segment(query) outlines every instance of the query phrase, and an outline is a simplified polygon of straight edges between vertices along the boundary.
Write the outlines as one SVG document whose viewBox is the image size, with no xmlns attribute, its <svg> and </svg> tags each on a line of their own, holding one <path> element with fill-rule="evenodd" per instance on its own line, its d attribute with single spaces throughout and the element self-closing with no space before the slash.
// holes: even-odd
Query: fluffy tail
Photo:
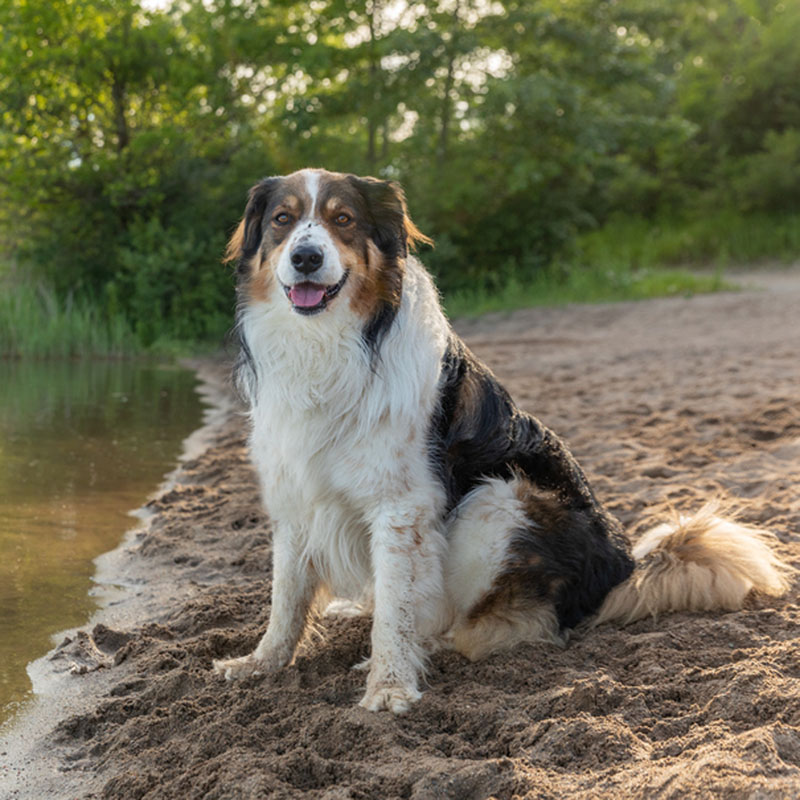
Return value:
<svg viewBox="0 0 800 800">
<path fill-rule="evenodd" d="M 716 609 L 733 610 L 741 608 L 746 595 L 753 589 L 777 597 L 788 589 L 793 570 L 777 556 L 773 549 L 775 537 L 767 531 L 743 525 L 718 516 L 716 504 L 709 504 L 692 516 L 679 518 L 676 522 L 662 524 L 646 532 L 632 549 L 637 565 L 629 579 L 611 591 L 592 622 L 593 626 L 614 620 L 626 624 L 645 617 L 671 611 L 707 611 Z"/>
</svg>

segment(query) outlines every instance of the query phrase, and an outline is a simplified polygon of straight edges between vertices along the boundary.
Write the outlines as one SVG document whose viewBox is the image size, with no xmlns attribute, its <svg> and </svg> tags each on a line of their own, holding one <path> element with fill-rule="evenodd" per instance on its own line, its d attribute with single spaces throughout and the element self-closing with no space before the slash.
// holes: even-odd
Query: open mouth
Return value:
<svg viewBox="0 0 800 800">
<path fill-rule="evenodd" d="M 302 282 L 291 286 L 283 286 L 284 290 L 292 305 L 293 310 L 301 314 L 310 315 L 324 310 L 329 302 L 337 295 L 346 282 L 349 272 L 345 271 L 340 281 L 334 285 L 328 286 L 312 282 Z"/>
</svg>

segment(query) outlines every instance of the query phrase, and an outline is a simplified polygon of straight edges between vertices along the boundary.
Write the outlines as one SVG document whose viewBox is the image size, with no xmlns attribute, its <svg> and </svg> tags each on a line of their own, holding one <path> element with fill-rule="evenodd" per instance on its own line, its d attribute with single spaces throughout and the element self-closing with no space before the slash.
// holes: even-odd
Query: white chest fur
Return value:
<svg viewBox="0 0 800 800">
<path fill-rule="evenodd" d="M 359 593 L 370 579 L 370 524 L 386 505 L 406 500 L 410 505 L 425 506 L 436 517 L 444 502 L 443 490 L 432 474 L 428 448 L 428 430 L 436 399 L 442 353 L 446 346 L 448 328 L 427 275 L 410 259 L 401 308 L 381 347 L 379 360 L 372 363 L 361 339 L 361 322 L 342 301 L 318 317 L 300 318 L 284 303 L 256 305 L 246 311 L 242 329 L 254 358 L 257 378 L 251 387 L 251 454 L 260 475 L 264 502 L 275 524 L 302 539 L 304 548 L 333 592 L 346 597 Z"/>
</svg>

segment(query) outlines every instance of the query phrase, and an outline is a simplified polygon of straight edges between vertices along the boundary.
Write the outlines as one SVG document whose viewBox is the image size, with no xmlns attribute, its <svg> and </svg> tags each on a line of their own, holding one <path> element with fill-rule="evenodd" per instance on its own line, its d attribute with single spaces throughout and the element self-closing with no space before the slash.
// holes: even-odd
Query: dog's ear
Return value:
<svg viewBox="0 0 800 800">
<path fill-rule="evenodd" d="M 401 186 L 393 181 L 384 181 L 369 177 L 360 177 L 350 176 L 350 180 L 364 199 L 373 226 L 372 237 L 379 250 L 390 258 L 405 257 L 410 246 L 414 250 L 418 243 L 432 244 L 432 240 L 420 232 L 409 216 L 404 192 Z"/>
<path fill-rule="evenodd" d="M 264 214 L 271 197 L 280 182 L 281 178 L 274 177 L 264 179 L 250 189 L 248 200 L 243 218 L 227 244 L 224 262 L 245 261 L 252 257 L 257 251 L 261 242 L 263 232 L 262 227 Z"/>
</svg>

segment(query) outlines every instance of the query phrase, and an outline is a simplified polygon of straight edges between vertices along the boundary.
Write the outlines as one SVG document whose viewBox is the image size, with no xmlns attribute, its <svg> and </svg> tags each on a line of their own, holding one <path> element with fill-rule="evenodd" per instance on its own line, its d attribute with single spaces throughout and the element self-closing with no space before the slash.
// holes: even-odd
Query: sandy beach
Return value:
<svg viewBox="0 0 800 800">
<path fill-rule="evenodd" d="M 198 365 L 212 409 L 177 470 L 146 508 L 145 525 L 100 563 L 100 576 L 109 588 L 108 604 L 86 628 L 66 633 L 60 645 L 31 669 L 43 701 L 0 741 L 0 798 L 216 799 L 294 798 L 330 800 L 572 798 L 791 798 L 800 796 L 800 578 L 784 598 L 750 597 L 744 610 L 726 614 L 676 614 L 623 627 L 603 626 L 562 648 L 527 644 L 474 665 L 449 652 L 432 657 L 423 699 L 403 718 L 356 708 L 365 676 L 349 669 L 369 653 L 369 620 L 329 620 L 289 666 L 276 675 L 227 684 L 209 669 L 213 658 L 246 653 L 256 645 L 269 617 L 270 523 L 261 506 L 245 447 L 245 419 L 228 391 L 224 364 Z M 495 314 L 456 325 L 473 351 L 491 367 L 521 405 L 562 436 L 584 467 L 596 491 L 635 539 L 655 519 L 698 508 L 712 496 L 735 504 L 741 521 L 766 526 L 777 535 L 779 552 L 800 569 L 800 270 L 742 276 L 746 290 L 704 296 Z"/>
</svg>

